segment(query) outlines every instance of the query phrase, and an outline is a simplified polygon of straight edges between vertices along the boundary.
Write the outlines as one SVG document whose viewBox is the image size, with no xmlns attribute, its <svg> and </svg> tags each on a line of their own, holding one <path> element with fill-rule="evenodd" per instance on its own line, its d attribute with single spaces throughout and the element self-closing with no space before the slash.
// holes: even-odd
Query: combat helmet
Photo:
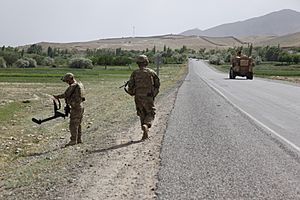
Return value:
<svg viewBox="0 0 300 200">
<path fill-rule="evenodd" d="M 136 60 L 136 63 L 139 64 L 143 63 L 147 66 L 149 63 L 148 57 L 145 55 L 139 55 Z"/>
<path fill-rule="evenodd" d="M 60 79 L 64 82 L 65 82 L 74 78 L 74 75 L 71 73 L 67 73 Z"/>
</svg>

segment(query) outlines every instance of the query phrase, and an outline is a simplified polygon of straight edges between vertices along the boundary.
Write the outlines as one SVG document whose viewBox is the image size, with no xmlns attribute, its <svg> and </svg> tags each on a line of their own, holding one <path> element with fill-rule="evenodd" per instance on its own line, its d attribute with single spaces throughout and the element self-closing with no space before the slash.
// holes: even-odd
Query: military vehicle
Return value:
<svg viewBox="0 0 300 200">
<path fill-rule="evenodd" d="M 232 65 L 230 69 L 229 76 L 230 79 L 235 79 L 236 76 L 240 76 L 245 77 L 245 75 L 247 79 L 253 79 L 253 60 L 252 58 L 245 55 L 241 55 L 243 56 L 236 56 L 236 57 L 232 59 Z"/>
</svg>

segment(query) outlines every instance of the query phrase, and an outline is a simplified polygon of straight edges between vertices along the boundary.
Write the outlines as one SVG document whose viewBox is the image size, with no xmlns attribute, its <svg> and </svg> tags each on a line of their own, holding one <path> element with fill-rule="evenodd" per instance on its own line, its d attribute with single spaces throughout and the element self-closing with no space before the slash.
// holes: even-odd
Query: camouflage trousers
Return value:
<svg viewBox="0 0 300 200">
<path fill-rule="evenodd" d="M 71 135 L 70 140 L 75 142 L 75 141 L 80 143 L 81 141 L 81 133 L 82 135 L 81 128 L 81 124 L 83 116 L 84 110 L 85 109 L 81 106 L 76 106 L 78 107 L 72 107 L 70 113 L 70 119 L 69 128 Z"/>
<path fill-rule="evenodd" d="M 138 116 L 140 117 L 141 125 L 145 124 L 150 128 L 155 117 L 155 110 L 156 110 L 154 106 L 154 99 L 153 97 L 141 96 L 135 96 L 135 102 L 137 113 Z"/>
</svg>

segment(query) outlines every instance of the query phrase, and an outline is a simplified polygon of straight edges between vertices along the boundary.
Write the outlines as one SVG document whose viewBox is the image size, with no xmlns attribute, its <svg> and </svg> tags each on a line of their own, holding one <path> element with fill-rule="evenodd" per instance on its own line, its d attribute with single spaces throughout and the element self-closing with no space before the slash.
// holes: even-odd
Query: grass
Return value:
<svg viewBox="0 0 300 200">
<path fill-rule="evenodd" d="M 1 112 L 0 119 L 0 124 L 4 124 L 7 120 L 13 119 L 12 118 L 16 112 L 20 112 L 23 108 L 23 105 L 19 102 L 10 102 L 12 103 L 8 103 L 4 105 L 0 105 L 0 114 Z"/>
<path fill-rule="evenodd" d="M 0 82 L 20 82 L 43 83 L 50 83 L 57 82 L 65 73 L 69 72 L 74 73 L 77 79 L 84 80 L 91 80 L 100 78 L 104 78 L 109 76 L 114 77 L 123 77 L 127 76 L 133 71 L 129 67 L 121 66 L 108 66 L 106 70 L 104 66 L 97 66 L 92 69 L 82 69 L 60 68 L 47 68 L 43 67 L 33 68 L 0 68 Z"/>
</svg>

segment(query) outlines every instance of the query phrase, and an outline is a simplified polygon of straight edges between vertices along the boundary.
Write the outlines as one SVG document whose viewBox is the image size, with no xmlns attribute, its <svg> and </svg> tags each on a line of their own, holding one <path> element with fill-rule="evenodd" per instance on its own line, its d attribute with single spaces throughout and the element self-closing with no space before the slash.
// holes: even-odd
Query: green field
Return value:
<svg viewBox="0 0 300 200">
<path fill-rule="evenodd" d="M 107 67 L 101 66 L 97 66 L 92 69 L 81 69 L 59 68 L 40 67 L 38 68 L 0 68 L 0 83 L 19 84 L 16 86 L 4 85 L 4 90 L 7 86 L 13 90 L 8 89 L 9 93 L 8 95 L 4 93 L 0 92 L 0 95 L 3 95 L 2 101 L 6 101 L 11 102 L 0 105 L 1 119 L 0 123 L 4 124 L 8 120 L 12 118 L 13 113 L 22 110 L 24 104 L 22 102 L 26 97 L 21 94 L 14 94 L 14 90 L 17 88 L 25 93 L 32 93 L 37 90 L 42 86 L 44 88 L 43 93 L 53 94 L 54 93 L 63 92 L 67 85 L 60 80 L 63 75 L 68 72 L 74 73 L 76 80 L 82 81 L 86 85 L 92 84 L 99 88 L 103 87 L 102 92 L 105 93 L 114 92 L 115 89 L 123 91 L 124 90 L 117 88 L 125 83 L 128 79 L 133 70 L 138 68 L 136 66 L 130 67 L 118 66 L 113 66 Z M 160 69 L 160 76 L 162 84 L 162 90 L 171 86 L 182 74 L 185 65 L 162 65 Z M 111 86 L 117 86 L 111 90 Z"/>
<path fill-rule="evenodd" d="M 32 82 L 30 83 L 39 82 L 43 83 L 48 82 L 55 82 L 61 78 L 65 73 L 70 72 L 75 74 L 78 79 L 83 80 L 94 80 L 99 78 L 114 77 L 124 77 L 129 75 L 133 70 L 128 68 L 130 67 L 116 66 L 107 67 L 107 69 L 103 66 L 97 66 L 92 69 L 82 69 L 60 68 L 47 68 L 43 67 L 33 68 L 0 68 L 0 82 Z"/>
</svg>

